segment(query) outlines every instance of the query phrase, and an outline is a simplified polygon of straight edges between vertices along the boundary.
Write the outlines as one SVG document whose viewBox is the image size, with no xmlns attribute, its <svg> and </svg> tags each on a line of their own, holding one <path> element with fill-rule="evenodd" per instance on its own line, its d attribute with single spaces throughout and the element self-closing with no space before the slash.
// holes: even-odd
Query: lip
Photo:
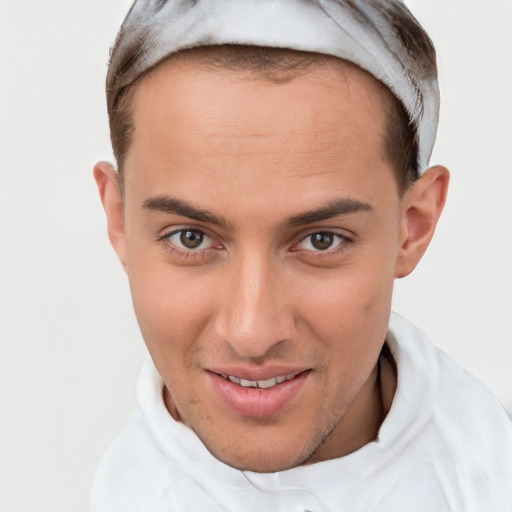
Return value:
<svg viewBox="0 0 512 512">
<path fill-rule="evenodd" d="M 207 374 L 214 390 L 224 404 L 233 412 L 238 415 L 260 418 L 271 416 L 277 414 L 283 409 L 299 394 L 311 373 L 310 369 L 283 367 L 277 367 L 253 369 L 229 367 L 223 368 L 208 369 Z M 266 389 L 243 387 L 224 378 L 222 374 L 229 375 L 253 381 L 263 380 L 291 374 L 297 374 L 294 378 Z"/>
<path fill-rule="evenodd" d="M 222 375 L 222 374 L 229 375 L 243 379 L 252 381 L 265 380 L 282 376 L 294 374 L 298 374 L 309 369 L 305 367 L 295 367 L 280 365 L 266 367 L 260 368 L 238 366 L 220 367 L 211 367 L 207 368 L 207 371 Z"/>
</svg>

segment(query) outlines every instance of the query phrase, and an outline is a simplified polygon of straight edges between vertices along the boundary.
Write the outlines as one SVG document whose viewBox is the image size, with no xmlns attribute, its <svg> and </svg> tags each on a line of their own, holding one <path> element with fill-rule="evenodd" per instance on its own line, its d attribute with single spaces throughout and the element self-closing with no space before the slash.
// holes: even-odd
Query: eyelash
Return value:
<svg viewBox="0 0 512 512">
<path fill-rule="evenodd" d="M 203 257 L 212 250 L 220 248 L 220 243 L 216 247 L 209 247 L 205 249 L 192 249 L 182 248 L 170 240 L 174 236 L 189 231 L 196 233 L 199 233 L 213 241 L 213 237 L 211 236 L 202 229 L 190 226 L 191 227 L 182 227 L 178 229 L 173 229 L 172 231 L 168 232 L 157 238 L 157 241 L 163 244 L 166 249 L 184 258 L 195 257 Z"/>
<path fill-rule="evenodd" d="M 168 232 L 157 238 L 157 241 L 163 244 L 165 248 L 180 256 L 185 258 L 194 257 L 203 257 L 212 251 L 218 250 L 222 248 L 221 244 L 215 245 L 213 237 L 201 229 L 192 226 L 188 227 L 185 226 Z M 296 252 L 303 251 L 307 253 L 309 258 L 325 258 L 331 256 L 337 255 L 349 249 L 353 242 L 352 238 L 335 231 L 325 230 L 316 230 L 308 233 L 300 238 L 301 239 L 288 250 L 291 252 Z M 181 234 L 187 231 L 198 233 L 212 240 L 213 246 L 203 249 L 190 249 L 182 248 L 173 242 L 171 242 L 171 238 L 176 235 Z M 331 235 L 340 242 L 333 248 L 329 248 L 321 250 L 302 249 L 298 246 L 311 237 L 318 234 L 327 235 Z"/>
<path fill-rule="evenodd" d="M 353 243 L 352 239 L 344 234 L 335 231 L 323 230 L 311 232 L 301 238 L 298 243 L 294 245 L 291 249 L 292 252 L 297 252 L 303 250 L 298 246 L 315 235 L 330 235 L 339 243 L 332 248 L 330 247 L 324 250 L 317 249 L 319 250 L 304 249 L 308 254 L 308 258 L 326 258 L 330 256 L 335 256 L 348 250 Z M 312 244 L 311 239 L 309 244 Z"/>
</svg>

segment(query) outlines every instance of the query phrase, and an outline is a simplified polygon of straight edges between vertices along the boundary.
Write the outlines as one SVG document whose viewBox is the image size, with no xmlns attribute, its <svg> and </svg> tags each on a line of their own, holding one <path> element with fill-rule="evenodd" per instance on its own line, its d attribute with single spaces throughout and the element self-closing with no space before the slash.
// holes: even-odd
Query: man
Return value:
<svg viewBox="0 0 512 512">
<path fill-rule="evenodd" d="M 428 167 L 436 132 L 439 102 L 434 48 L 429 38 L 401 1 L 269 0 L 136 1 L 129 12 L 113 49 L 107 81 L 111 136 L 118 168 L 99 162 L 94 173 L 107 216 L 109 236 L 129 278 L 137 318 L 151 357 L 142 371 L 138 386 L 139 412 L 110 449 L 97 472 L 91 503 L 92 510 L 408 510 L 512 510 L 512 425 L 502 408 L 484 387 L 433 346 L 421 331 L 390 312 L 393 281 L 412 272 L 427 248 L 444 205 L 450 175 L 443 166 Z"/>
</svg>

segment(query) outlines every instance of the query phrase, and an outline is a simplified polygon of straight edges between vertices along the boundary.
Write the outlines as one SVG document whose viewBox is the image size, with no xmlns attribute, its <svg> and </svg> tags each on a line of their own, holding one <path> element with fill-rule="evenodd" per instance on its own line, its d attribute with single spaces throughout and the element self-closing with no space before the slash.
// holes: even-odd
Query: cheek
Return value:
<svg viewBox="0 0 512 512">
<path fill-rule="evenodd" d="M 145 343 L 154 359 L 177 360 L 176 355 L 181 353 L 184 358 L 208 323 L 213 307 L 211 294 L 203 276 L 199 275 L 192 277 L 183 269 L 171 266 L 166 262 L 140 251 L 140 254 L 133 254 L 130 263 L 129 279 L 135 311 Z"/>
<path fill-rule="evenodd" d="M 366 322 L 374 316 L 380 316 L 379 311 L 389 309 L 391 300 L 394 279 L 391 265 L 387 265 L 380 262 L 365 264 L 359 262 L 327 275 L 310 278 L 301 287 L 308 292 L 302 296 L 301 309 L 309 317 L 318 319 L 318 323 L 327 327 L 332 326 L 343 329 L 347 328 L 351 325 Z"/>
<path fill-rule="evenodd" d="M 304 289 L 308 290 L 308 294 L 303 297 L 301 307 L 304 322 L 313 337 L 323 343 L 333 361 L 341 366 L 336 370 L 354 376 L 361 367 L 370 367 L 377 356 L 385 339 L 390 314 L 393 285 L 393 275 L 389 269 L 393 267 L 390 262 L 374 261 L 371 257 L 366 261 L 360 261 L 337 271 L 335 275 L 313 280 L 305 284 Z"/>
</svg>

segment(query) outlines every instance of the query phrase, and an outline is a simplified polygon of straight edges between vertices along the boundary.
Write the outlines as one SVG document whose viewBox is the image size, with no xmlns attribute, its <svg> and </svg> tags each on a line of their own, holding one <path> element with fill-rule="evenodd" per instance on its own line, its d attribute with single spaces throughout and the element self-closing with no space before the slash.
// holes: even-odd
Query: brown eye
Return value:
<svg viewBox="0 0 512 512">
<path fill-rule="evenodd" d="M 326 231 L 322 231 L 313 233 L 303 238 L 299 244 L 300 248 L 313 252 L 325 252 L 333 249 L 345 243 L 349 243 L 349 239 L 338 233 Z"/>
<path fill-rule="evenodd" d="M 212 238 L 202 231 L 197 229 L 180 229 L 167 236 L 168 241 L 179 248 L 190 250 L 202 250 L 210 248 L 213 242 Z"/>
<path fill-rule="evenodd" d="M 320 250 L 326 250 L 330 248 L 334 242 L 334 234 L 326 232 L 315 233 L 315 234 L 311 235 L 311 243 L 314 248 Z"/>
<path fill-rule="evenodd" d="M 200 231 L 196 230 L 183 230 L 180 235 L 180 241 L 184 247 L 191 249 L 195 249 L 199 247 L 202 243 L 204 239 L 204 233 Z"/>
</svg>

